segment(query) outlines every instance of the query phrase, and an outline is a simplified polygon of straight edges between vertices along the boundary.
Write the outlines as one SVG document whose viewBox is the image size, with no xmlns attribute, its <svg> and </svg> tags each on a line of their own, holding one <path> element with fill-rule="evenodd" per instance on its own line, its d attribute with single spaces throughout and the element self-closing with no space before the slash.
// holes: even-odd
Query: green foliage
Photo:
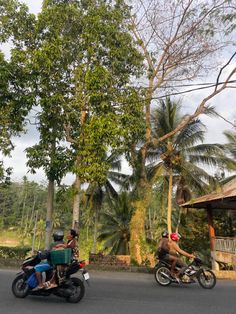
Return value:
<svg viewBox="0 0 236 314">
<path fill-rule="evenodd" d="M 0 258 L 4 258 L 5 259 L 9 258 L 13 259 L 17 259 L 21 260 L 25 258 L 27 254 L 31 249 L 30 247 L 5 247 L 1 246 L 0 249 Z"/>
<path fill-rule="evenodd" d="M 236 214 L 234 210 L 226 210 L 228 211 L 222 210 L 216 210 L 218 211 L 214 211 L 213 215 L 215 232 L 217 236 L 228 237 L 234 237 L 236 233 Z"/>
<path fill-rule="evenodd" d="M 210 247 L 209 234 L 208 225 L 207 214 L 205 210 L 202 211 L 198 210 L 189 210 L 186 215 L 181 215 L 181 222 L 180 226 L 179 231 L 181 235 L 180 246 L 181 247 L 188 252 L 193 252 L 197 255 L 201 257 L 205 260 L 209 262 L 210 260 Z"/>
<path fill-rule="evenodd" d="M 133 210 L 129 198 L 128 194 L 123 192 L 116 201 L 111 208 L 107 209 L 102 215 L 101 220 L 100 233 L 98 239 L 105 240 L 103 245 L 105 250 L 109 249 L 109 254 L 118 254 L 125 255 L 129 254 L 130 229 L 130 221 L 132 216 Z"/>
<path fill-rule="evenodd" d="M 35 215 L 36 210 L 40 211 L 38 217 L 40 220 L 45 218 L 45 213 L 46 192 L 46 188 L 34 182 L 29 182 L 25 176 L 23 183 L 13 183 L 6 185 L 0 185 L 0 224 L 2 228 L 15 227 L 19 229 L 21 234 L 23 238 L 30 233 L 31 233 L 34 225 Z"/>
</svg>

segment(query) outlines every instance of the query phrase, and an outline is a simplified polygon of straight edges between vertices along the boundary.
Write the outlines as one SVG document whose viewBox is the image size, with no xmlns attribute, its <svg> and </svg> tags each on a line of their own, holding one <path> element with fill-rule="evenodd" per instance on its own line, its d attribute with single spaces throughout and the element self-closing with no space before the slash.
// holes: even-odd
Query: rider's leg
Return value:
<svg viewBox="0 0 236 314">
<path fill-rule="evenodd" d="M 37 272 L 36 270 L 35 274 L 38 281 L 38 286 L 36 286 L 40 289 L 41 289 L 45 286 L 43 286 L 42 277 L 42 273 L 41 272 Z"/>
<path fill-rule="evenodd" d="M 170 255 L 169 256 L 169 260 L 171 263 L 171 267 L 170 271 L 172 276 L 175 277 L 175 269 L 177 262 L 177 257 Z"/>
<path fill-rule="evenodd" d="M 51 266 L 46 262 L 42 262 L 38 264 L 35 267 L 35 274 L 38 281 L 38 285 L 35 289 L 35 290 L 44 288 L 44 285 L 42 279 L 42 272 L 43 272 L 47 271 L 51 269 Z"/>
<path fill-rule="evenodd" d="M 181 277 L 184 273 L 187 267 L 188 267 L 187 264 L 186 264 L 179 258 L 177 258 L 177 260 L 176 265 L 180 267 L 180 269 L 177 273 L 176 275 L 179 277 Z"/>
</svg>

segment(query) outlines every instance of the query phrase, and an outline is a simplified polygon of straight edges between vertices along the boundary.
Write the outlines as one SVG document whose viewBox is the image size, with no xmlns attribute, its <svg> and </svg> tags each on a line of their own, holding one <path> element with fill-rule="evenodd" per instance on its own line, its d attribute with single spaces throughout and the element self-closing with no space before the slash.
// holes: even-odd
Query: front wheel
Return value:
<svg viewBox="0 0 236 314">
<path fill-rule="evenodd" d="M 18 276 L 14 279 L 14 280 L 12 284 L 12 291 L 15 297 L 20 298 L 25 298 L 27 295 L 29 291 L 29 287 L 27 283 L 24 278 L 24 275 L 22 274 Z"/>
<path fill-rule="evenodd" d="M 197 279 L 201 287 L 202 287 L 206 289 L 213 289 L 216 284 L 216 277 L 212 270 L 206 269 L 202 269 L 197 276 Z"/>
<path fill-rule="evenodd" d="M 156 282 L 162 286 L 167 286 L 171 284 L 171 280 L 170 278 L 171 274 L 169 269 L 167 267 L 160 265 L 155 268 L 154 276 L 155 278 Z"/>
<path fill-rule="evenodd" d="M 83 281 L 77 278 L 73 277 L 71 279 L 73 286 L 73 292 L 70 296 L 66 298 L 66 301 L 70 303 L 77 303 L 84 297 L 85 291 L 85 287 Z"/>
</svg>

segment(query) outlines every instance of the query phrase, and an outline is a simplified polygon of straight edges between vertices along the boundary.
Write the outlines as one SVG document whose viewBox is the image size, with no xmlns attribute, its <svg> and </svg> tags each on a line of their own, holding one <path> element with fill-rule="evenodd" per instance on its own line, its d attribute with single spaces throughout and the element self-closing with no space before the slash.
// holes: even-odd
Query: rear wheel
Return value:
<svg viewBox="0 0 236 314">
<path fill-rule="evenodd" d="M 171 280 L 170 278 L 171 274 L 169 269 L 167 267 L 160 265 L 161 266 L 157 266 L 155 269 L 154 275 L 156 282 L 162 286 L 167 286 L 171 284 Z"/>
<path fill-rule="evenodd" d="M 24 274 L 17 276 L 14 280 L 12 284 L 12 291 L 15 297 L 19 298 L 23 298 L 26 297 L 29 291 L 29 287 L 27 283 L 24 278 Z"/>
<path fill-rule="evenodd" d="M 77 303 L 83 298 L 85 293 L 85 289 L 83 281 L 77 278 L 73 277 L 72 276 L 71 280 L 73 284 L 73 292 L 71 296 L 66 298 L 66 301 L 70 303 Z"/>
<path fill-rule="evenodd" d="M 197 279 L 199 283 L 201 286 L 202 287 L 206 289 L 213 289 L 216 284 L 216 277 L 214 273 L 211 270 L 207 269 L 202 269 L 197 276 Z"/>
</svg>

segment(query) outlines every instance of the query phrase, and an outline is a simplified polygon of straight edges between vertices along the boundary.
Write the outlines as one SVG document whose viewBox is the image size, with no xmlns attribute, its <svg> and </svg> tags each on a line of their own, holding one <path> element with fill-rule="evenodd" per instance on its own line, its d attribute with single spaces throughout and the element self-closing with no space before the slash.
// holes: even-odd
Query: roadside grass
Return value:
<svg viewBox="0 0 236 314">
<path fill-rule="evenodd" d="M 22 239 L 20 232 L 20 230 L 16 229 L 12 230 L 0 230 L 0 246 L 11 247 L 31 247 L 32 245 L 32 237 L 28 237 L 24 239 Z M 81 230 L 80 235 L 80 237 L 78 243 L 78 247 L 80 252 L 79 259 L 88 261 L 89 259 L 89 253 L 91 252 L 93 244 L 93 237 L 91 234 L 87 235 L 85 231 L 86 230 Z M 44 249 L 44 239 L 41 239 L 40 243 L 39 244 L 38 240 L 36 236 L 35 246 L 35 250 Z M 98 252 L 102 250 L 102 244 L 98 242 L 97 247 L 97 252 Z M 66 235 L 65 237 L 65 242 L 66 240 Z"/>
</svg>

